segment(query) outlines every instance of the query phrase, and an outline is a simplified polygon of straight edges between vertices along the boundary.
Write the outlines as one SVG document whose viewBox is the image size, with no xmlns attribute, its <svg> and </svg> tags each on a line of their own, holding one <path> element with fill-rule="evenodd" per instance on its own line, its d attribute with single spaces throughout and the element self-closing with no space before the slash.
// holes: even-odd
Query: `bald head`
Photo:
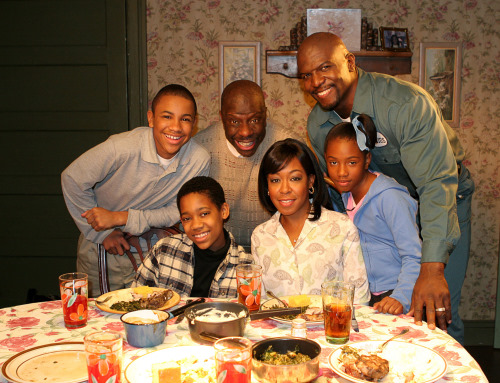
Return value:
<svg viewBox="0 0 500 383">
<path fill-rule="evenodd" d="M 325 32 L 320 32 L 308 36 L 300 46 L 297 55 L 297 61 L 299 76 L 303 81 L 304 88 L 320 105 L 324 110 L 334 110 L 343 118 L 347 118 L 351 113 L 357 81 L 357 73 L 354 55 L 348 51 L 343 42 L 338 36 Z"/>
<path fill-rule="evenodd" d="M 319 47 L 323 49 L 335 50 L 339 50 L 344 54 L 348 52 L 347 48 L 340 37 L 331 33 L 325 32 L 317 32 L 307 37 L 302 43 L 299 48 L 297 53 L 297 57 L 304 55 L 304 51 L 305 52 L 312 47 Z"/>
<path fill-rule="evenodd" d="M 241 156 L 250 157 L 254 155 L 265 137 L 266 131 L 267 115 L 264 97 L 262 90 L 259 85 L 251 81 L 245 80 L 238 80 L 227 85 L 222 94 L 221 99 L 221 109 L 220 114 L 225 132 L 226 138 L 229 142 L 238 152 Z"/>
<path fill-rule="evenodd" d="M 265 110 L 265 104 L 264 97 L 261 87 L 254 82 L 247 80 L 236 80 L 225 87 L 221 96 L 221 112 L 223 113 L 231 105 L 238 103 L 252 104 L 260 110 Z"/>
</svg>

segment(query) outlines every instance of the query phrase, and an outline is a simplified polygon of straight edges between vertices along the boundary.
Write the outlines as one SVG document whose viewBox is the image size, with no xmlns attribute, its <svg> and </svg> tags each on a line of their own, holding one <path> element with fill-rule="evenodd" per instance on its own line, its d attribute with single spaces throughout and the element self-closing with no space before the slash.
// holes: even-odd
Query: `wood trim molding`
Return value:
<svg viewBox="0 0 500 383">
<path fill-rule="evenodd" d="M 126 14 L 127 24 L 126 28 L 127 50 L 127 92 L 129 116 L 129 124 L 128 129 L 131 130 L 139 126 L 147 126 L 148 95 L 147 92 L 148 85 L 147 68 L 147 43 L 146 38 L 147 34 L 146 5 L 146 0 L 127 0 L 126 5 Z"/>
<path fill-rule="evenodd" d="M 495 321 L 491 320 L 484 320 L 480 321 L 470 320 L 464 320 L 465 334 L 465 340 L 464 342 L 466 346 L 494 346 Z M 495 348 L 499 348 L 496 345 Z"/>
</svg>

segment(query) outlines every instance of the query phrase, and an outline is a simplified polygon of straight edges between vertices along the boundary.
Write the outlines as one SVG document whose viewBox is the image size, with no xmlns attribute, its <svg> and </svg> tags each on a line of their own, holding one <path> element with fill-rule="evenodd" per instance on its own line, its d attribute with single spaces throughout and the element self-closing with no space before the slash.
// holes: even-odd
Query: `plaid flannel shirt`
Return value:
<svg viewBox="0 0 500 383">
<path fill-rule="evenodd" d="M 194 263 L 194 244 L 185 234 L 177 234 L 162 239 L 151 249 L 138 270 L 132 287 L 143 285 L 155 287 L 168 288 L 178 293 L 182 296 L 190 296 L 193 285 Z M 230 246 L 226 257 L 219 266 L 210 287 L 209 297 L 232 298 L 237 297 L 236 265 L 244 263 L 253 263 L 252 256 L 244 251 L 243 247 L 236 245 L 233 235 L 229 231 L 230 241 Z"/>
</svg>

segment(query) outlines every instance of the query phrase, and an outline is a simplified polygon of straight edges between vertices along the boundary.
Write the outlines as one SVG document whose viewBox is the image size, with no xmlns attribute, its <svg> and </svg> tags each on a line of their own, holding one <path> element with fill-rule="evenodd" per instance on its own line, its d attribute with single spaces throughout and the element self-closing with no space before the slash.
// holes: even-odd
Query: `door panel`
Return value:
<svg viewBox="0 0 500 383">
<path fill-rule="evenodd" d="M 14 266 L 2 269 L 0 281 L 0 307 L 25 303 L 28 288 L 39 287 L 39 294 L 57 294 L 57 275 L 76 270 L 76 247 L 79 231 L 65 208 L 60 186 L 60 175 L 63 169 L 85 151 L 103 141 L 110 135 L 137 126 L 137 117 L 146 113 L 137 111 L 137 98 L 147 100 L 145 86 L 140 83 L 144 78 L 145 55 L 137 56 L 138 47 L 145 45 L 145 0 L 79 0 L 9 1 L 1 0 L 0 5 L 0 104 L 0 177 L 0 207 L 2 227 L 0 231 L 0 262 Z M 134 88 L 143 93 L 127 94 L 129 79 L 134 78 Z M 136 35 L 128 37 L 135 42 L 135 47 L 127 47 L 128 29 Z M 135 68 L 127 64 L 127 55 L 134 57 Z M 28 283 L 19 275 L 26 275 L 35 278 Z M 129 115 L 136 116 L 135 121 L 131 122 Z"/>
<path fill-rule="evenodd" d="M 48 113 L 57 113 L 61 111 L 84 112 L 103 112 L 103 122 L 106 122 L 104 118 L 109 111 L 108 98 L 108 84 L 107 65 L 88 65 L 84 66 L 78 65 L 63 66 L 57 65 L 48 66 L 44 65 L 36 66 L 0 66 L 0 81 L 10 92 L 0 95 L 0 112 L 29 113 L 43 112 Z M 100 128 L 104 130 L 108 130 L 105 123 Z M 84 114 L 79 116 L 84 119 Z"/>
</svg>

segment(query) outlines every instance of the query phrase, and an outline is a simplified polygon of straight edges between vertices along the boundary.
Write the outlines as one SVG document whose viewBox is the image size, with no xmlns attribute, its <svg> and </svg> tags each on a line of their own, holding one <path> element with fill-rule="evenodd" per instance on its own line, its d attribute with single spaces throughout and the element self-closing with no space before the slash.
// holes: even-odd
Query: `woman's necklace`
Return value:
<svg viewBox="0 0 500 383">
<path fill-rule="evenodd" d="M 280 222 L 285 231 L 289 238 L 293 246 L 296 246 L 298 240 L 304 224 L 305 220 L 299 223 L 295 222 L 295 224 L 285 219 L 284 219 L 282 215 L 280 218 Z"/>
</svg>

